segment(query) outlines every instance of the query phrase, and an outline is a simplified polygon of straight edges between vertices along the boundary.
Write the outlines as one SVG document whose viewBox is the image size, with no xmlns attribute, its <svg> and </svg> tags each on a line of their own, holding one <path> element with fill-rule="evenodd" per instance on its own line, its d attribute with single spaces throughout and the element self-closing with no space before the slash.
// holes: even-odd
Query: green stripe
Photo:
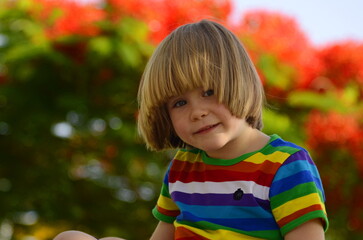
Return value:
<svg viewBox="0 0 363 240">
<path fill-rule="evenodd" d="M 159 212 L 158 211 L 156 206 L 152 211 L 152 213 L 154 216 L 154 217 L 160 221 L 162 221 L 168 223 L 172 223 L 174 222 L 176 218 L 174 217 L 167 216 L 162 214 Z"/>
<path fill-rule="evenodd" d="M 324 231 L 328 231 L 327 230 L 329 226 L 329 222 L 327 217 L 324 213 L 323 211 L 319 210 L 311 212 L 310 212 L 288 223 L 284 226 L 281 228 L 281 232 L 284 237 L 288 232 L 301 225 L 311 220 L 316 219 L 318 218 L 323 219 L 324 223 L 323 224 Z"/>
<path fill-rule="evenodd" d="M 199 154 L 197 153 L 201 152 L 201 150 L 196 148 L 192 148 L 194 149 L 179 149 L 179 151 L 184 152 L 189 152 L 195 154 Z"/>
<path fill-rule="evenodd" d="M 301 150 L 301 149 L 288 146 L 277 146 L 275 147 L 271 145 L 268 145 L 260 151 L 262 154 L 267 155 L 271 154 L 277 151 L 290 154 L 291 155 Z"/>
<path fill-rule="evenodd" d="M 171 198 L 168 187 L 163 183 L 162 185 L 161 192 L 162 193 L 159 193 L 165 197 Z"/>
<path fill-rule="evenodd" d="M 321 191 L 317 188 L 314 182 L 307 182 L 309 183 L 300 184 L 289 190 L 279 194 L 272 197 L 270 201 L 271 203 L 271 208 L 274 209 L 290 201 L 300 197 L 303 197 L 312 193 L 318 193 L 320 197 L 320 201 L 323 202 L 322 198 L 323 199 Z"/>
</svg>

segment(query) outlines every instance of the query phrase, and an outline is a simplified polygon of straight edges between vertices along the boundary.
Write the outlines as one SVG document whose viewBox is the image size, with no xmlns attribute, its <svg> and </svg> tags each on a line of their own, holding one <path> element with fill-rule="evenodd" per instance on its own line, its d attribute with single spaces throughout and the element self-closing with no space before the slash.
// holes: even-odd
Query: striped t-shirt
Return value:
<svg viewBox="0 0 363 240">
<path fill-rule="evenodd" d="M 324 204 L 325 200 L 323 188 L 318 171 L 306 150 L 289 142 L 284 141 L 278 135 L 272 135 L 268 144 L 259 151 L 248 153 L 234 159 L 213 159 L 208 157 L 204 151 L 198 149 L 190 150 L 179 150 L 172 161 L 165 176 L 157 205 L 153 210 L 154 216 L 161 221 L 173 223 L 175 227 L 175 239 L 181 240 L 194 239 L 282 239 L 285 234 L 305 222 L 317 218 L 322 219 L 325 230 L 329 227 Z"/>
</svg>

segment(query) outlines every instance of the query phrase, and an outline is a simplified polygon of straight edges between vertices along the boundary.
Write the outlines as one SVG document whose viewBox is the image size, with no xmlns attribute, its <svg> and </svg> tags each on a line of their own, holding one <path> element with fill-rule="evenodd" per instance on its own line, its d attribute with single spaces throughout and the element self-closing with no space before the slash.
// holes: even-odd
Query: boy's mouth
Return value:
<svg viewBox="0 0 363 240">
<path fill-rule="evenodd" d="M 201 128 L 192 134 L 197 134 L 204 133 L 208 132 L 218 126 L 220 123 L 216 123 L 218 124 L 209 125 Z"/>
</svg>

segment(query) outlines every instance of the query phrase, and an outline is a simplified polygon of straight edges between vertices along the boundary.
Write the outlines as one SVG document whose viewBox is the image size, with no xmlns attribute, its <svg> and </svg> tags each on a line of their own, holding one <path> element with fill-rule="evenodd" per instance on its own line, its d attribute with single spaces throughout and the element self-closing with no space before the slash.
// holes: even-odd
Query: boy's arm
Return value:
<svg viewBox="0 0 363 240">
<path fill-rule="evenodd" d="M 292 230 L 286 234 L 284 239 L 287 240 L 307 240 L 305 239 L 314 240 L 323 240 L 325 239 L 324 230 L 323 228 L 321 219 L 313 219 L 303 224 Z"/>
<path fill-rule="evenodd" d="M 160 221 L 157 226 L 155 230 L 150 239 L 151 240 L 173 240 L 174 238 L 174 233 L 175 229 L 173 224 L 168 223 Z"/>
</svg>

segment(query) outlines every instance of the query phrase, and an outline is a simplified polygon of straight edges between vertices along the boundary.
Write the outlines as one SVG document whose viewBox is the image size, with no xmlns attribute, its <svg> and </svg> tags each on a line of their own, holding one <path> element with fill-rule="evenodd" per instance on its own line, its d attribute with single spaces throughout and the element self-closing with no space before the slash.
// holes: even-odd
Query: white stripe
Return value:
<svg viewBox="0 0 363 240">
<path fill-rule="evenodd" d="M 217 182 L 197 182 L 185 183 L 178 181 L 174 183 L 169 183 L 169 187 L 170 193 L 174 192 L 193 193 L 198 193 L 205 194 L 209 193 L 222 194 L 233 194 L 237 189 L 241 188 L 244 193 L 253 194 L 257 198 L 264 200 L 269 200 L 269 187 L 262 186 L 252 181 L 239 181 Z"/>
</svg>

